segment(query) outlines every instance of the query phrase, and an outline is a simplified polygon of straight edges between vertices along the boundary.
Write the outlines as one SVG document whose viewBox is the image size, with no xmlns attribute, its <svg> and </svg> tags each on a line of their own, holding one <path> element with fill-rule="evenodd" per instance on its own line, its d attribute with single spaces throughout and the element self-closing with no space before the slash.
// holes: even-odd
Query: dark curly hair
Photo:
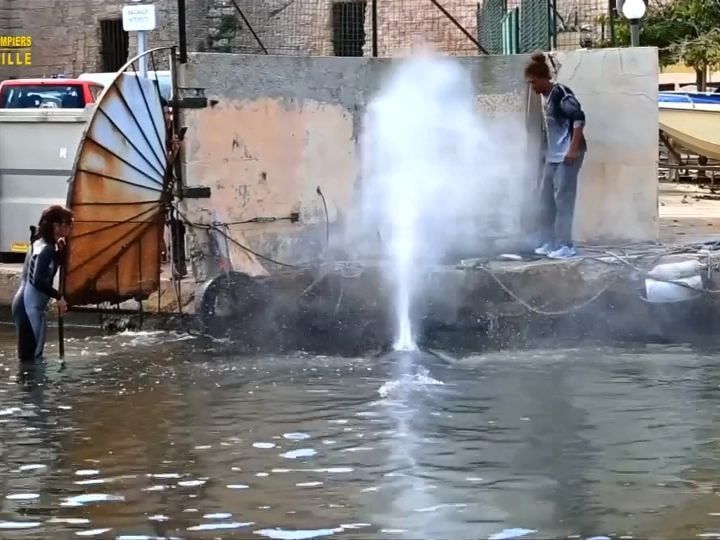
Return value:
<svg viewBox="0 0 720 540">
<path fill-rule="evenodd" d="M 33 226 L 30 227 L 31 233 L 31 243 L 40 238 L 42 238 L 46 243 L 55 244 L 54 231 L 54 223 L 64 223 L 68 224 L 72 223 L 73 215 L 72 211 L 60 205 L 54 205 L 45 209 L 42 213 L 37 227 Z"/>
<path fill-rule="evenodd" d="M 547 62 L 545 55 L 541 52 L 537 52 L 532 54 L 530 62 L 527 65 L 525 69 L 525 77 L 532 77 L 540 79 L 551 79 L 552 77 L 550 67 Z"/>
</svg>

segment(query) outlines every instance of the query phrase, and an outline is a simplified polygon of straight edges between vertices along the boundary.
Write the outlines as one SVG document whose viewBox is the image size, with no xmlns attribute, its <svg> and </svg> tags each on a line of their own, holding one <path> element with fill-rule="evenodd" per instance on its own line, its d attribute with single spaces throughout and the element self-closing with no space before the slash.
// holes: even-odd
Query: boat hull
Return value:
<svg viewBox="0 0 720 540">
<path fill-rule="evenodd" d="M 660 94 L 659 107 L 659 128 L 679 144 L 694 153 L 714 159 L 720 159 L 720 95 L 698 94 L 668 94 Z"/>
</svg>

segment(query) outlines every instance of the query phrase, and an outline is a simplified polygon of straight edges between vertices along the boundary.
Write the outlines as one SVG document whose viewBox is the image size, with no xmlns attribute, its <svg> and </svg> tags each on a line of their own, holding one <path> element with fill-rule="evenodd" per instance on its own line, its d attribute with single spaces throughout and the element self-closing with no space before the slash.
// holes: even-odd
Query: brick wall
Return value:
<svg viewBox="0 0 720 540">
<path fill-rule="evenodd" d="M 236 0 L 259 39 L 271 54 L 322 56 L 333 55 L 332 4 L 339 2 L 346 2 L 350 0 Z M 378 0 L 378 47 L 380 56 L 389 56 L 423 40 L 431 43 L 444 52 L 463 55 L 477 53 L 477 49 L 430 0 Z M 211 12 L 213 21 L 208 50 L 253 53 L 262 52 L 257 41 L 235 10 L 230 0 L 212 0 Z M 473 36 L 477 36 L 477 10 L 478 0 L 442 0 L 442 4 Z M 367 0 L 364 18 L 365 38 L 364 54 L 369 57 L 372 52 L 372 31 L 371 2 Z"/>
<path fill-rule="evenodd" d="M 378 4 L 378 46 L 380 55 L 389 55 L 407 48 L 413 44 L 426 42 L 431 44 L 440 51 L 450 54 L 461 55 L 473 55 L 478 53 L 477 47 L 429 0 L 381 0 Z M 478 0 L 441 0 L 440 3 L 460 25 L 477 39 L 478 33 L 477 27 L 478 19 Z"/>
<path fill-rule="evenodd" d="M 32 66 L 14 67 L 0 66 L 0 80 L 11 76 L 22 77 L 47 76 L 61 72 L 69 76 L 101 69 L 100 34 L 100 20 L 120 18 L 123 2 L 118 0 L 0 0 L 0 33 L 29 35 L 33 38 L 32 57 Z M 155 47 L 176 44 L 177 36 L 176 0 L 155 0 L 158 28 L 150 34 L 150 46 Z M 188 39 L 191 47 L 197 46 L 197 42 L 207 34 L 207 22 L 205 0 L 188 0 Z M 130 54 L 134 55 L 136 51 L 136 42 L 131 34 L 130 41 Z"/>
<path fill-rule="evenodd" d="M 0 65 L 0 78 L 38 76 L 60 73 L 71 75 L 100 70 L 100 19 L 121 17 L 122 0 L 0 0 L 0 34 L 30 34 L 33 39 L 33 66 L 14 68 Z M 270 54 L 322 56 L 333 54 L 331 4 L 350 0 L 236 0 L 251 26 Z M 456 55 L 473 55 L 478 53 L 472 42 L 429 0 L 377 0 L 379 55 L 387 56 L 400 52 L 412 45 L 427 41 L 443 52 Z M 246 24 L 238 14 L 231 0 L 186 0 L 188 47 L 192 51 L 260 53 L 261 49 Z M 589 27 L 594 40 L 603 32 L 596 20 L 607 12 L 607 0 L 558 0 L 558 10 L 568 26 L 567 30 L 580 31 L 582 26 Z M 177 44 L 177 0 L 155 0 L 159 27 L 151 34 L 150 46 Z M 479 0 L 439 0 L 445 8 L 472 36 L 477 36 L 477 12 Z M 367 0 L 365 12 L 365 37 L 364 54 L 369 57 L 372 51 L 371 0 Z M 565 46 L 576 47 L 579 40 L 574 34 Z M 135 43 L 131 36 L 130 53 L 134 55 Z M 511 8 L 520 0 L 507 0 Z"/>
<path fill-rule="evenodd" d="M 122 0 L 0 0 L 0 33 L 31 35 L 33 39 L 33 65 L 29 67 L 0 66 L 0 78 L 42 76 L 63 73 L 69 76 L 101 69 L 100 48 L 100 19 L 121 18 Z M 333 55 L 331 8 L 334 0 L 236 0 L 257 35 L 271 54 L 296 55 Z M 452 54 L 477 54 L 474 45 L 428 0 L 378 0 L 379 51 L 381 55 L 390 55 L 426 39 L 442 51 Z M 260 48 L 248 27 L 236 11 L 231 0 L 187 0 L 188 48 L 195 51 L 260 53 Z M 177 25 L 176 0 L 155 0 L 159 27 L 150 36 L 150 46 L 163 46 L 177 43 Z M 473 35 L 477 35 L 477 0 L 443 0 L 441 4 Z M 366 43 L 364 49 L 366 56 L 371 54 L 371 12 L 368 1 L 365 17 Z M 130 37 L 130 55 L 135 53 L 134 35 Z"/>
</svg>

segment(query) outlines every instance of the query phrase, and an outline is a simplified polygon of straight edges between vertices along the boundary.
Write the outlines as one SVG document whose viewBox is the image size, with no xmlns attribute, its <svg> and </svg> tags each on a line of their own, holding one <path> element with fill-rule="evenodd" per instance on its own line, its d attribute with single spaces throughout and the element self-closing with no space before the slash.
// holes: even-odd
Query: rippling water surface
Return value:
<svg viewBox="0 0 720 540">
<path fill-rule="evenodd" d="M 551 536 L 710 537 L 720 534 L 720 498 L 716 494 L 720 461 L 720 370 L 715 353 L 679 347 L 585 348 L 498 353 L 458 357 L 449 353 L 389 355 L 378 358 L 335 358 L 296 354 L 280 357 L 232 355 L 230 344 L 171 334 L 143 333 L 72 339 L 67 345 L 67 368 L 60 370 L 52 348 L 45 367 L 19 379 L 11 328 L 0 331 L 0 478 L 2 482 L 1 538 L 404 538 L 546 538 Z"/>
</svg>

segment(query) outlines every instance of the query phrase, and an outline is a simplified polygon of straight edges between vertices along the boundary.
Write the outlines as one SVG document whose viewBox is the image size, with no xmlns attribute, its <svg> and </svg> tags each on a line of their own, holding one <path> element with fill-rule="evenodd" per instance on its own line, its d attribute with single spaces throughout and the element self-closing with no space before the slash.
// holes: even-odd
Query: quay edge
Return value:
<svg viewBox="0 0 720 540">
<path fill-rule="evenodd" d="M 438 265 L 424 275 L 422 304 L 417 308 L 424 315 L 416 321 L 422 347 L 482 349 L 525 347 L 544 340 L 588 339 L 606 342 L 629 340 L 644 342 L 710 341 L 720 328 L 720 297 L 712 291 L 720 290 L 720 279 L 714 277 L 720 267 L 720 254 L 694 253 L 662 254 L 629 256 L 622 262 L 604 254 L 565 261 L 505 261 L 482 259 L 465 261 L 462 265 Z M 164 280 L 159 311 L 156 294 L 144 303 L 142 315 L 132 301 L 116 309 L 74 309 L 68 317 L 67 326 L 79 325 L 96 327 L 104 331 L 139 330 L 167 330 L 201 332 L 218 337 L 230 337 L 234 350 L 271 351 L 303 350 L 337 354 L 357 354 L 386 347 L 392 338 L 393 320 L 391 294 L 379 263 L 328 263 L 320 266 L 255 279 L 242 274 L 222 275 L 203 284 L 185 280 L 182 285 L 182 315 L 177 311 L 177 298 L 170 280 Z M 702 278 L 706 291 L 691 300 L 668 304 L 650 304 L 644 297 L 645 272 L 655 265 L 697 259 L 711 268 Z M 0 319 L 10 323 L 10 305 L 20 279 L 20 265 L 0 265 Z"/>
</svg>

